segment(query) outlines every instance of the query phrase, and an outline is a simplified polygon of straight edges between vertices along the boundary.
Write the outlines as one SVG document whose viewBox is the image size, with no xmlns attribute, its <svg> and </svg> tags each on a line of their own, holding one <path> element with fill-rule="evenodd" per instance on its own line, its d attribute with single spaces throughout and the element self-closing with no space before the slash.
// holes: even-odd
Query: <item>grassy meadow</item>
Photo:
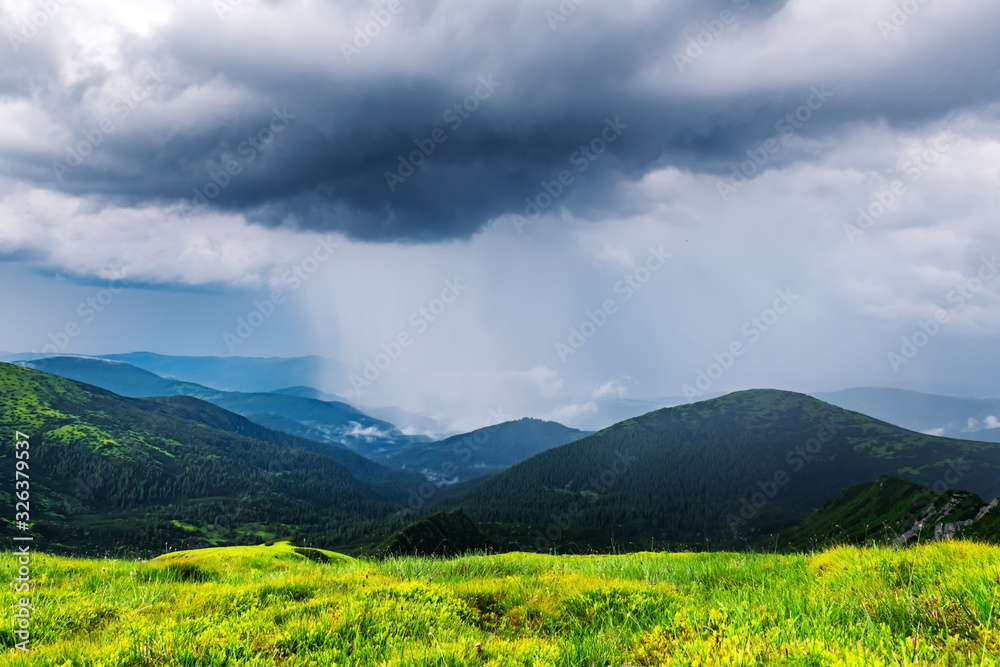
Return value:
<svg viewBox="0 0 1000 667">
<path fill-rule="evenodd" d="M 83 666 L 224 665 L 634 665 L 826 665 L 835 666 L 932 665 L 1000 665 L 1000 548 L 955 540 L 902 549 L 840 547 L 813 554 L 788 555 L 709 553 L 556 556 L 528 554 L 478 555 L 445 560 L 407 557 L 365 561 L 325 553 L 297 553 L 289 543 L 175 554 L 150 561 L 76 559 L 35 554 L 31 655 L 15 650 L 10 632 L 5 632 L 2 664 Z M 2 591 L 7 609 L 17 604 L 12 585 Z M 1 556 L 9 573 L 16 568 L 14 555 Z"/>
</svg>

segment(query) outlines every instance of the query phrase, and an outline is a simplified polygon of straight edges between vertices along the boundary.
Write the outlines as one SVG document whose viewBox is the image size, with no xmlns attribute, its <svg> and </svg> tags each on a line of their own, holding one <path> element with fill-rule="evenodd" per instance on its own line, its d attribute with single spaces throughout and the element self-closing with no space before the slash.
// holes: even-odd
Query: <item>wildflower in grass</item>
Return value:
<svg viewBox="0 0 1000 667">
<path fill-rule="evenodd" d="M 480 642 L 476 642 L 475 647 L 477 652 L 481 657 L 482 651 L 482 647 Z"/>
</svg>

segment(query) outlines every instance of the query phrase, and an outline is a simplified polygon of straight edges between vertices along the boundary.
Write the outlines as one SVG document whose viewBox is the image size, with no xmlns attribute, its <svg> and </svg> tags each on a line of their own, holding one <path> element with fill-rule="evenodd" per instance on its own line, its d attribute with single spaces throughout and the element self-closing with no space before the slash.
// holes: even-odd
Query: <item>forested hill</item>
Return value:
<svg viewBox="0 0 1000 667">
<path fill-rule="evenodd" d="M 346 466 L 320 452 L 325 446 L 264 431 L 239 417 L 190 398 L 163 400 L 128 399 L 99 388 L 0 362 L 0 432 L 5 433 L 0 453 L 4 468 L 13 471 L 14 431 L 30 435 L 30 481 L 33 530 L 47 550 L 71 550 L 94 553 L 120 549 L 130 552 L 161 551 L 165 545 L 195 547 L 213 543 L 253 543 L 263 536 L 281 536 L 293 531 L 302 542 L 333 547 L 388 530 L 385 521 L 393 512 L 391 501 L 354 477 Z M 343 451 L 373 478 L 381 476 L 377 467 Z M 0 509 L 4 517 L 13 517 L 12 494 L 4 494 Z M 383 474 L 400 476 L 382 481 L 405 483 L 405 473 L 391 471 Z"/>
<path fill-rule="evenodd" d="M 539 546 L 554 544 L 580 529 L 598 529 L 623 540 L 666 540 L 689 546 L 738 546 L 762 532 L 775 531 L 795 525 L 847 487 L 888 474 L 929 486 L 942 485 L 967 489 L 988 499 L 1000 494 L 1000 445 L 934 437 L 911 432 L 797 393 L 773 390 L 750 390 L 699 403 L 664 409 L 621 423 L 576 442 L 544 452 L 437 506 L 462 506 L 475 521 L 534 525 Z"/>
</svg>

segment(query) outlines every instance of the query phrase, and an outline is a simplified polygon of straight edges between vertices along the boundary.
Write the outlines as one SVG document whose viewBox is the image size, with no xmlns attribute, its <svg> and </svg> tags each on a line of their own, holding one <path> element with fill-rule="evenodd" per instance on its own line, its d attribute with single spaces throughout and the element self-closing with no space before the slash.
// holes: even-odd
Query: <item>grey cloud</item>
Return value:
<svg viewBox="0 0 1000 667">
<path fill-rule="evenodd" d="M 90 195 L 120 205 L 189 205 L 239 213 L 260 224 L 334 230 L 362 240 L 432 241 L 470 236 L 491 219 L 525 211 L 526 201 L 565 170 L 574 170 L 570 156 L 599 135 L 607 118 L 619 118 L 629 129 L 558 197 L 556 204 L 584 217 L 638 205 L 623 201 L 620 186 L 665 165 L 722 175 L 746 158 L 746 151 L 775 134 L 775 122 L 804 103 L 813 84 L 828 84 L 837 94 L 799 133 L 821 139 L 859 121 L 916 124 L 996 100 L 1000 85 L 1000 47 L 995 39 L 962 35 L 963 51 L 951 39 L 868 77 L 864 54 L 843 53 L 856 71 L 845 81 L 802 81 L 777 85 L 768 82 L 767 73 L 724 98 L 677 89 L 651 90 L 635 82 L 655 61 L 671 66 L 671 53 L 733 2 L 662 3 L 637 22 L 610 8 L 585 3 L 552 32 L 543 13 L 558 3 L 497 3 L 478 15 L 477 29 L 461 36 L 438 15 L 449 3 L 422 5 L 399 15 L 394 31 L 357 56 L 357 63 L 331 62 L 327 68 L 276 48 L 248 29 L 245 35 L 184 4 L 173 22 L 146 38 L 128 37 L 121 43 L 135 81 L 149 62 L 169 73 L 164 83 L 149 92 L 150 99 L 61 181 L 53 178 L 52 160 L 65 160 L 61 147 L 53 155 L 7 155 L 2 167 L 9 174 L 76 195 Z M 107 84 L 109 73 L 96 66 L 69 89 L 58 90 L 54 46 L 38 37 L 38 60 L 17 59 L 17 74 L 0 75 L 0 85 L 12 96 L 31 99 L 80 142 L 100 115 L 76 112 L 92 93 Z M 181 124 L 161 113 L 198 89 L 225 89 L 245 100 L 235 115 L 222 117 L 211 108 L 211 95 Z M 457 128 L 446 112 L 483 87 L 479 77 L 493 77 L 499 84 Z M 418 148 L 417 141 L 435 149 L 416 173 L 391 187 L 385 176 Z M 784 2 L 752 3 L 741 20 L 745 28 L 770 20 Z M 250 138 L 266 131 L 276 108 L 296 117 L 259 150 Z M 770 163 L 778 166 L 810 156 L 788 149 Z M 985 7 L 979 29 L 984 31 L 999 11 Z M 443 144 L 427 144 L 437 129 L 448 138 Z M 330 35 L 331 45 L 351 36 L 341 31 Z M 698 62 L 684 77 L 699 77 Z M 677 71 L 664 70 L 664 79 L 679 77 Z"/>
</svg>

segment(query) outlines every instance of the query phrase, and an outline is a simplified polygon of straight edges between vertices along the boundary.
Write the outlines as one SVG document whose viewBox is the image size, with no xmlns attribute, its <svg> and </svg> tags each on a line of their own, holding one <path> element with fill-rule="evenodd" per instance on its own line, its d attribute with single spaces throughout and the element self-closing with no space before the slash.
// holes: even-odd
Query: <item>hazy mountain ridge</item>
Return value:
<svg viewBox="0 0 1000 667">
<path fill-rule="evenodd" d="M 299 386 L 267 393 L 223 392 L 194 383 L 169 380 L 121 361 L 82 357 L 52 357 L 42 363 L 31 361 L 17 362 L 26 367 L 45 366 L 47 372 L 107 389 L 121 395 L 135 397 L 192 396 L 241 415 L 262 426 L 313 441 L 347 447 L 371 460 L 398 468 L 419 472 L 436 483 L 452 483 L 498 472 L 539 452 L 583 437 L 586 433 L 554 423 L 528 420 L 506 422 L 437 442 L 425 436 L 405 436 L 394 424 L 374 418 L 344 402 L 329 400 L 333 396 L 312 388 Z"/>
<path fill-rule="evenodd" d="M 228 392 L 194 383 L 167 379 L 124 362 L 85 357 L 53 357 L 42 361 L 23 361 L 20 365 L 104 388 L 124 396 L 143 397 L 182 395 L 192 396 L 245 416 L 263 425 L 304 438 L 348 447 L 368 456 L 378 450 L 409 444 L 411 440 L 390 423 L 370 417 L 347 403 L 322 400 L 287 394 Z"/>
<path fill-rule="evenodd" d="M 443 484 L 452 484 L 497 473 L 542 452 L 577 440 L 590 434 L 553 422 L 525 418 L 518 420 L 504 422 L 447 438 L 440 441 L 409 446 L 388 452 L 381 462 L 421 473 L 431 481 Z"/>
<path fill-rule="evenodd" d="M 859 412 L 913 431 L 955 438 L 994 442 L 1000 442 L 1000 398 L 977 398 L 937 395 L 892 388 L 852 388 L 834 392 L 811 394 L 816 398 L 840 407 Z"/>
<path fill-rule="evenodd" d="M 221 390 L 248 393 L 267 393 L 279 388 L 298 385 L 312 387 L 320 387 L 335 391 L 342 384 L 346 386 L 347 371 L 341 363 L 316 355 L 287 358 L 173 356 L 144 352 L 104 355 L 103 359 L 122 361 L 169 379 L 194 382 Z M 344 382 L 340 384 L 336 378 L 345 378 Z M 330 388 L 331 378 L 334 386 Z"/>
</svg>

